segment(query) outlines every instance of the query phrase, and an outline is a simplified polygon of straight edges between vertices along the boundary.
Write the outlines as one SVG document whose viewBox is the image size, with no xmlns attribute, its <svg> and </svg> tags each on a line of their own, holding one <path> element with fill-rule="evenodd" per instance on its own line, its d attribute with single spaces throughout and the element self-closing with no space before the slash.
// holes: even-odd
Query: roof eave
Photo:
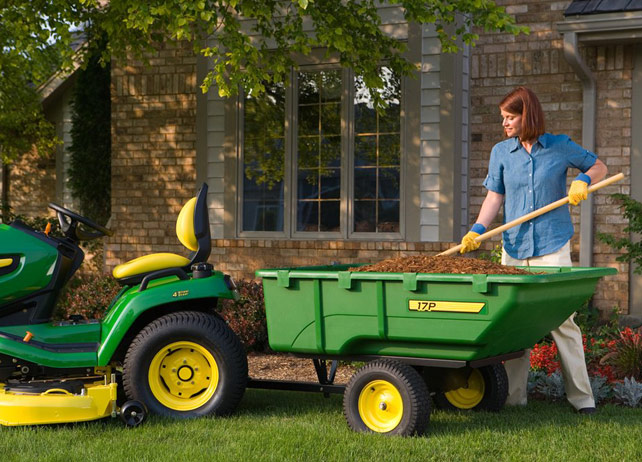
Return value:
<svg viewBox="0 0 642 462">
<path fill-rule="evenodd" d="M 630 11 L 624 12 L 569 16 L 563 21 L 556 24 L 558 31 L 562 34 L 572 32 L 576 33 L 579 41 L 586 44 L 625 43 L 638 41 L 642 40 L 642 11 Z"/>
</svg>

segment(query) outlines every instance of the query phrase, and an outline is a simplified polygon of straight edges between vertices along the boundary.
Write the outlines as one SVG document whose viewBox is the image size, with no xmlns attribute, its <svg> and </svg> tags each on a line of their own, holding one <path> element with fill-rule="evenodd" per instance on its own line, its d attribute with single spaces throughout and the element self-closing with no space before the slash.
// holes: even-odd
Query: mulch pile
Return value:
<svg viewBox="0 0 642 462">
<path fill-rule="evenodd" d="M 534 273 L 513 267 L 505 266 L 485 260 L 461 257 L 435 256 L 410 256 L 385 260 L 371 265 L 350 268 L 349 270 L 355 272 L 383 272 L 406 273 L 443 273 L 466 274 L 505 274 L 530 275 Z"/>
</svg>

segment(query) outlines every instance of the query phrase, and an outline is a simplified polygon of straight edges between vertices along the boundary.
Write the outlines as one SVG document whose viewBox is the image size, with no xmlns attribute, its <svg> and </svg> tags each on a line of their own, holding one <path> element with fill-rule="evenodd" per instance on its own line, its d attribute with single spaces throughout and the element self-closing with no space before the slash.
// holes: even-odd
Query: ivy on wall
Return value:
<svg viewBox="0 0 642 462">
<path fill-rule="evenodd" d="M 77 200 L 80 213 L 101 224 L 105 224 L 110 217 L 111 175 L 111 111 L 110 88 L 110 65 L 101 65 L 98 52 L 90 56 L 86 67 L 79 70 L 71 101 L 72 113 L 71 144 L 69 149 L 70 155 L 70 166 L 68 170 L 69 182 L 73 197 Z"/>
</svg>

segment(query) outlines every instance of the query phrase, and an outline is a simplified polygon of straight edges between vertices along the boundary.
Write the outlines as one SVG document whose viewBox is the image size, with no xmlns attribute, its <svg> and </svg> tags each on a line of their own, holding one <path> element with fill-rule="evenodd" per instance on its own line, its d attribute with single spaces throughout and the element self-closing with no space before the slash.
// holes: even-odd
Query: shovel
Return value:
<svg viewBox="0 0 642 462">
<path fill-rule="evenodd" d="M 569 203 L 569 197 L 567 196 L 512 221 L 489 231 L 475 238 L 475 242 L 481 242 L 501 233 L 506 230 L 539 216 L 563 205 Z M 588 193 L 591 193 L 603 187 L 607 186 L 624 178 L 624 173 L 620 173 L 603 180 L 593 185 L 588 188 Z M 456 253 L 462 248 L 462 244 L 460 244 L 438 254 L 437 256 L 447 256 Z"/>
</svg>

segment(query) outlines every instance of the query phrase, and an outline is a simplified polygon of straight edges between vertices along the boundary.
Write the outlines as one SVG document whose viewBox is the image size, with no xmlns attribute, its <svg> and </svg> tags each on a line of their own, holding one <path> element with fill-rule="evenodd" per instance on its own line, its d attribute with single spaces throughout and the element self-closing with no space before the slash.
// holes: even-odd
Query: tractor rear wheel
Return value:
<svg viewBox="0 0 642 462">
<path fill-rule="evenodd" d="M 248 375 L 247 360 L 243 347 L 237 337 L 224 321 L 214 315 L 200 312 L 178 312 L 166 315 L 150 323 L 136 336 L 130 345 L 125 358 L 123 372 L 123 385 L 128 398 L 138 400 L 145 404 L 151 413 L 174 417 L 193 417 L 207 415 L 224 415 L 233 412 L 244 394 Z"/>
</svg>

